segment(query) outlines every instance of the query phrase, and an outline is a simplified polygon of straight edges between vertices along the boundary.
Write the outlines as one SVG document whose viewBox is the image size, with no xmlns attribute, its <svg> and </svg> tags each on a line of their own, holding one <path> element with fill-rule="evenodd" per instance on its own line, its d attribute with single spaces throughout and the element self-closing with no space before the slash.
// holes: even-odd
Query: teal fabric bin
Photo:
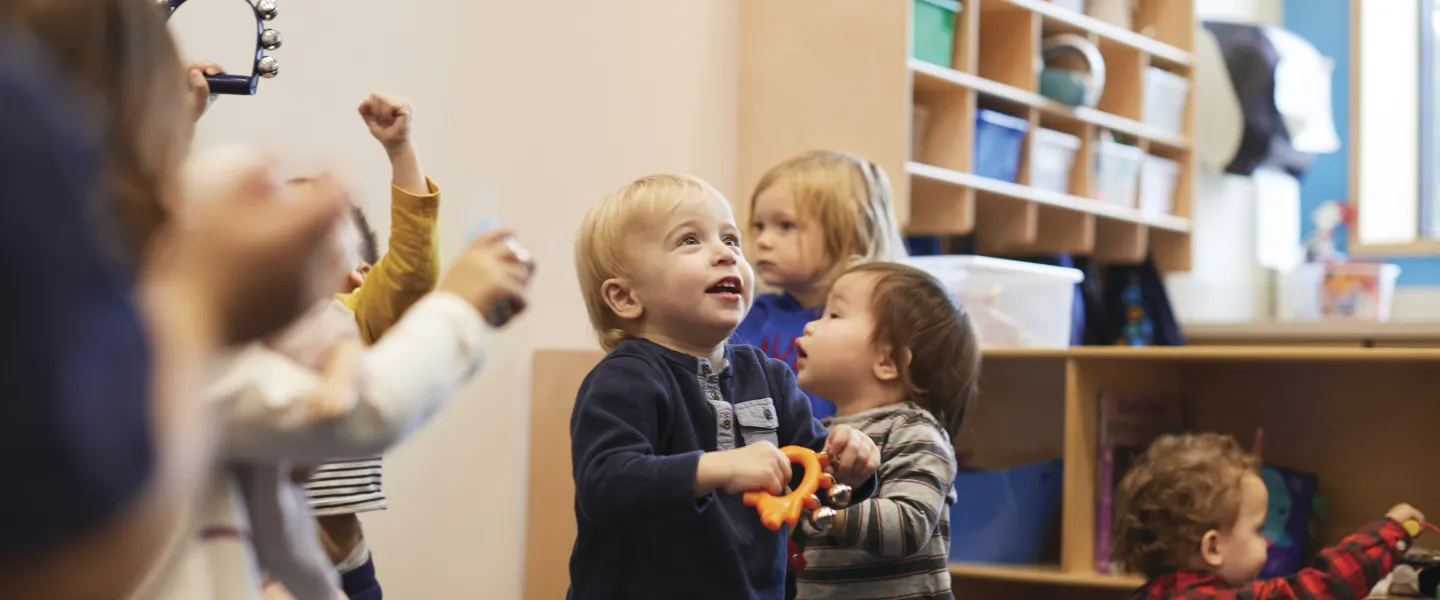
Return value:
<svg viewBox="0 0 1440 600">
<path fill-rule="evenodd" d="M 948 68 L 953 68 L 952 59 L 955 34 L 956 15 L 962 11 L 962 4 L 956 0 L 913 0 L 913 8 L 912 55 L 919 60 Z"/>
</svg>

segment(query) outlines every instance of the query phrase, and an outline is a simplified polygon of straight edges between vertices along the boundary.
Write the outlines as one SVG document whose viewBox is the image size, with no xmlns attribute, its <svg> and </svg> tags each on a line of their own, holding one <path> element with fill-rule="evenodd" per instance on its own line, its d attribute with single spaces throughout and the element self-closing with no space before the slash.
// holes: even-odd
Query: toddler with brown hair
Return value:
<svg viewBox="0 0 1440 600">
<path fill-rule="evenodd" d="M 796 597 L 855 600 L 900 598 L 953 599 L 947 559 L 949 553 L 948 520 L 957 466 L 952 440 L 958 433 L 966 410 L 975 397 L 980 370 L 980 349 L 971 321 L 939 281 L 922 270 L 903 264 L 878 262 L 857 265 L 842 273 L 830 287 L 822 318 L 806 325 L 797 343 L 799 384 L 835 402 L 838 413 L 821 421 L 828 427 L 851 426 L 880 443 L 879 490 L 871 498 L 839 511 L 827 533 L 805 524 L 801 532 L 806 564 L 797 576 Z"/>
<path fill-rule="evenodd" d="M 1117 491 L 1113 557 L 1131 569 L 1140 571 L 1149 581 L 1130 597 L 1134 599 L 1185 598 L 1308 599 L 1365 598 L 1378 581 L 1391 571 L 1412 540 L 1401 524 L 1411 520 L 1424 521 L 1423 514 L 1403 503 L 1330 548 L 1321 551 L 1313 566 L 1289 577 L 1255 580 L 1266 562 L 1269 543 L 1261 534 L 1268 507 L 1268 491 L 1259 475 L 1260 459 L 1245 452 L 1232 437 L 1210 433 L 1164 436 L 1155 441 L 1125 476 Z"/>
</svg>

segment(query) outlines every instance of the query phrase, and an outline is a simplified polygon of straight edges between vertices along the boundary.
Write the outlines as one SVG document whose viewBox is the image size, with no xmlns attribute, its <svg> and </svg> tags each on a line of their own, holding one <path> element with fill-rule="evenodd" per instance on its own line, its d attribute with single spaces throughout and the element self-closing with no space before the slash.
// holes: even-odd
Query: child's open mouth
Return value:
<svg viewBox="0 0 1440 600">
<path fill-rule="evenodd" d="M 716 295 L 727 300 L 740 300 L 743 289 L 743 285 L 739 277 L 733 276 L 728 276 L 721 279 L 706 290 L 706 294 Z"/>
</svg>

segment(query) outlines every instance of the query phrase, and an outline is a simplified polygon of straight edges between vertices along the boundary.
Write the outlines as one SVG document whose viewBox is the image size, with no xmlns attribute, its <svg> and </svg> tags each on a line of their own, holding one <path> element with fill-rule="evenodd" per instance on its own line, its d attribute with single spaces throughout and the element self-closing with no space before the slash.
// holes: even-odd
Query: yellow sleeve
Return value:
<svg viewBox="0 0 1440 600">
<path fill-rule="evenodd" d="M 363 285 L 350 293 L 339 295 L 339 299 L 354 312 L 365 345 L 372 344 L 397 322 L 410 307 L 436 287 L 440 273 L 440 257 L 438 227 L 440 189 L 427 177 L 428 195 L 415 195 L 393 185 L 391 189 L 391 225 L 387 251 L 369 273 Z"/>
</svg>

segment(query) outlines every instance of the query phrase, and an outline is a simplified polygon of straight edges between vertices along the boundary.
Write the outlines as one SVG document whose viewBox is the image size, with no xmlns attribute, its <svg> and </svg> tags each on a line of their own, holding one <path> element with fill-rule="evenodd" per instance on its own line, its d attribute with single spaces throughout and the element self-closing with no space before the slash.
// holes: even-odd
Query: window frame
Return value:
<svg viewBox="0 0 1440 600">
<path fill-rule="evenodd" d="M 1367 137 L 1362 126 L 1364 114 L 1362 97 L 1365 81 L 1365 47 L 1362 23 L 1363 2 L 1351 2 L 1350 47 L 1349 181 L 1349 200 L 1355 208 L 1355 224 L 1347 231 L 1350 254 L 1365 256 L 1440 256 L 1440 199 L 1436 199 L 1437 141 L 1437 116 L 1434 106 L 1437 97 L 1435 69 L 1437 65 L 1434 18 L 1438 0 L 1414 0 L 1415 4 L 1417 68 L 1415 84 L 1417 95 L 1415 129 L 1417 133 L 1414 149 L 1415 191 L 1413 205 L 1403 196 L 1385 200 L 1392 205 L 1378 210 L 1380 214 L 1395 217 L 1398 211 L 1406 213 L 1401 219 L 1414 219 L 1415 226 L 1408 234 L 1409 239 L 1372 243 L 1361 241 L 1362 221 L 1369 211 L 1371 217 L 1377 217 L 1374 201 L 1367 212 L 1365 201 L 1366 193 L 1362 191 L 1362 172 L 1367 163 L 1362 161 L 1362 141 Z M 1375 179 L 1386 179 L 1380 173 Z M 1371 197 L 1387 195 L 1371 193 Z M 1381 220 L 1391 220 L 1380 215 Z"/>
</svg>

